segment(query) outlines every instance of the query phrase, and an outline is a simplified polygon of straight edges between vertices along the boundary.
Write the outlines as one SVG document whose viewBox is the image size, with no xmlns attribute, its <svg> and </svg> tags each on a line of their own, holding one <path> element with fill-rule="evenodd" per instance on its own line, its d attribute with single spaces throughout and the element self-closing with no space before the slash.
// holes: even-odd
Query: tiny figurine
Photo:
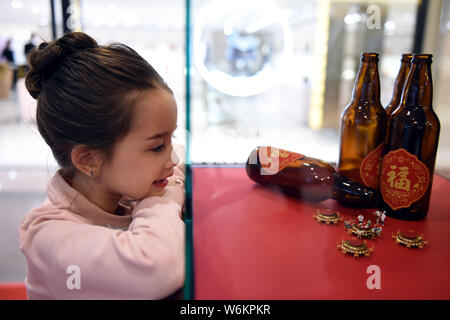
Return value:
<svg viewBox="0 0 450 320">
<path fill-rule="evenodd" d="M 364 216 L 361 214 L 358 216 L 358 220 L 360 224 L 362 224 L 364 220 Z"/>
<path fill-rule="evenodd" d="M 346 228 L 352 228 L 350 227 L 356 223 L 354 220 L 355 219 L 349 219 L 351 220 L 346 220 L 345 219 L 344 224 Z"/>
<path fill-rule="evenodd" d="M 385 222 L 386 214 L 385 216 L 386 211 L 383 211 L 381 214 L 381 225 L 384 226 Z"/>
<path fill-rule="evenodd" d="M 366 256 L 366 257 L 370 256 L 371 252 L 373 252 L 373 247 L 368 249 L 366 241 L 361 241 L 356 239 L 350 240 L 346 240 L 342 239 L 342 242 L 337 244 L 337 248 L 344 254 L 348 253 L 353 255 L 355 259 L 356 258 L 360 256 Z"/>
<path fill-rule="evenodd" d="M 379 221 L 381 216 L 381 212 L 379 211 L 377 211 L 373 214 L 377 216 L 376 224 L 379 224 Z"/>
<path fill-rule="evenodd" d="M 358 224 L 353 220 L 348 220 L 344 221 L 344 226 L 348 229 L 348 233 L 354 234 L 359 238 L 364 238 L 373 239 L 381 236 L 382 228 L 380 224 L 378 219 L 377 222 L 374 226 L 369 218 L 368 222 L 364 222 L 364 217 L 362 214 L 358 216 Z"/>
<path fill-rule="evenodd" d="M 321 222 L 327 224 L 327 225 L 331 223 L 332 224 L 338 224 L 341 219 L 342 221 L 342 219 L 339 212 L 333 212 L 329 210 L 322 211 L 318 209 L 313 217 L 315 219 L 319 222 Z"/>
<path fill-rule="evenodd" d="M 423 235 L 419 235 L 413 231 L 410 230 L 406 232 L 402 232 L 398 229 L 397 234 L 392 234 L 394 241 L 398 244 L 406 246 L 407 248 L 411 248 L 415 247 L 421 249 L 426 245 L 429 244 L 427 243 L 429 242 L 424 240 Z"/>
<path fill-rule="evenodd" d="M 381 236 L 382 228 L 381 226 L 376 226 L 378 227 L 374 227 L 372 230 L 372 231 L 376 237 L 380 237 Z"/>
</svg>

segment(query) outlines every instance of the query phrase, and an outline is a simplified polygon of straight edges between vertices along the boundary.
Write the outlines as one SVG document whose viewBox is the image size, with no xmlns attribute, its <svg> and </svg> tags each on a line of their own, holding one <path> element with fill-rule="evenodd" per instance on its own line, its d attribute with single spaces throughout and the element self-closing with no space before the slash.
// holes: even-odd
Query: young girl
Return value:
<svg viewBox="0 0 450 320">
<path fill-rule="evenodd" d="M 166 297 L 183 286 L 184 278 L 184 225 L 181 215 L 184 199 L 184 173 L 183 162 L 177 163 L 171 140 L 177 121 L 177 107 L 171 90 L 154 69 L 132 49 L 122 44 L 99 46 L 94 39 L 83 33 L 70 33 L 52 43 L 43 43 L 29 55 L 30 70 L 26 78 L 26 88 L 37 101 L 37 126 L 61 168 L 50 181 L 47 188 L 48 199 L 26 215 L 19 229 L 20 245 L 27 261 L 26 289 L 29 299 L 158 299 Z M 122 200 L 134 200 L 131 206 L 126 206 Z"/>
</svg>

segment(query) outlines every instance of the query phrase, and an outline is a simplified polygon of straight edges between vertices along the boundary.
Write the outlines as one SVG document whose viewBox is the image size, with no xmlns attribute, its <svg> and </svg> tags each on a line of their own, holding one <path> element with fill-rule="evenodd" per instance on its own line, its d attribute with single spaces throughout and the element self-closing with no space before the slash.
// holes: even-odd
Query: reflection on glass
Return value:
<svg viewBox="0 0 450 320">
<path fill-rule="evenodd" d="M 270 144 L 335 163 L 338 157 L 339 117 L 350 99 L 361 52 L 378 52 L 380 56 L 381 99 L 383 106 L 390 100 L 402 53 L 411 52 L 416 20 L 417 0 L 409 0 L 389 2 L 378 0 L 368 1 L 271 0 L 261 1 L 243 0 L 223 1 L 194 0 L 193 5 L 193 56 L 191 110 L 193 146 L 192 147 L 192 162 L 245 162 L 244 156 L 256 146 Z"/>
<path fill-rule="evenodd" d="M 292 43 L 290 26 L 279 7 L 272 1 L 268 0 L 258 1 L 253 0 L 237 1 L 221 1 L 217 0 L 203 7 L 200 11 L 196 20 L 194 36 L 194 59 L 195 65 L 201 76 L 214 88 L 224 93 L 235 96 L 248 96 L 257 94 L 271 87 L 278 82 L 286 62 L 286 57 L 291 51 Z"/>
</svg>

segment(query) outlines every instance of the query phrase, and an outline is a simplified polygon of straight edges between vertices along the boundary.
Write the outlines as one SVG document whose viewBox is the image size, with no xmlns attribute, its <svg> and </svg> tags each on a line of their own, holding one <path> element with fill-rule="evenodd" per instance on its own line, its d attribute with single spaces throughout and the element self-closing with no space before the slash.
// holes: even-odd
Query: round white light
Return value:
<svg viewBox="0 0 450 320">
<path fill-rule="evenodd" d="M 351 14 L 347 14 L 344 18 L 344 22 L 347 24 L 353 24 L 361 21 L 361 15 L 358 13 L 353 13 Z"/>
<path fill-rule="evenodd" d="M 13 170 L 12 170 L 8 172 L 8 179 L 11 181 L 15 180 L 17 177 L 17 172 Z"/>
<path fill-rule="evenodd" d="M 15 0 L 11 2 L 11 7 L 15 9 L 19 9 L 23 7 L 23 5 L 22 1 Z"/>
<path fill-rule="evenodd" d="M 346 80 L 353 80 L 355 77 L 355 71 L 352 69 L 345 69 L 342 73 L 342 78 Z"/>
<path fill-rule="evenodd" d="M 194 19 L 195 23 L 193 37 L 193 58 L 196 69 L 204 80 L 215 89 L 224 93 L 235 96 L 250 96 L 263 92 L 279 82 L 287 66 L 287 58 L 292 50 L 292 32 L 288 21 L 282 10 L 272 0 L 216 0 L 202 8 Z M 269 33 L 270 30 L 279 30 L 279 34 Z M 270 46 L 269 52 L 261 49 L 266 47 Z"/>
<path fill-rule="evenodd" d="M 384 26 L 386 30 L 390 31 L 395 30 L 396 26 L 394 22 L 389 20 L 385 22 Z"/>
<path fill-rule="evenodd" d="M 31 10 L 32 13 L 35 14 L 39 14 L 41 10 L 40 11 L 40 7 L 36 5 L 37 6 L 33 6 Z"/>
<path fill-rule="evenodd" d="M 39 25 L 45 27 L 43 26 L 47 26 L 49 22 L 47 18 L 44 18 L 40 19 Z"/>
</svg>

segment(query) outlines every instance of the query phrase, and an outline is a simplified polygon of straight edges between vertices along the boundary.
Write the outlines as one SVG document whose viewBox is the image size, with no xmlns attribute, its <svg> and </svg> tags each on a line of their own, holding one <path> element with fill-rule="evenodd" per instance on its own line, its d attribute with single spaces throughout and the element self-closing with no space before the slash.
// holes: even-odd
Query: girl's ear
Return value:
<svg viewBox="0 0 450 320">
<path fill-rule="evenodd" d="M 73 165 L 81 172 L 89 176 L 93 177 L 97 176 L 100 172 L 104 158 L 103 154 L 98 150 L 92 149 L 86 146 L 82 145 L 77 145 L 72 149 L 71 154 L 71 160 Z"/>
</svg>

